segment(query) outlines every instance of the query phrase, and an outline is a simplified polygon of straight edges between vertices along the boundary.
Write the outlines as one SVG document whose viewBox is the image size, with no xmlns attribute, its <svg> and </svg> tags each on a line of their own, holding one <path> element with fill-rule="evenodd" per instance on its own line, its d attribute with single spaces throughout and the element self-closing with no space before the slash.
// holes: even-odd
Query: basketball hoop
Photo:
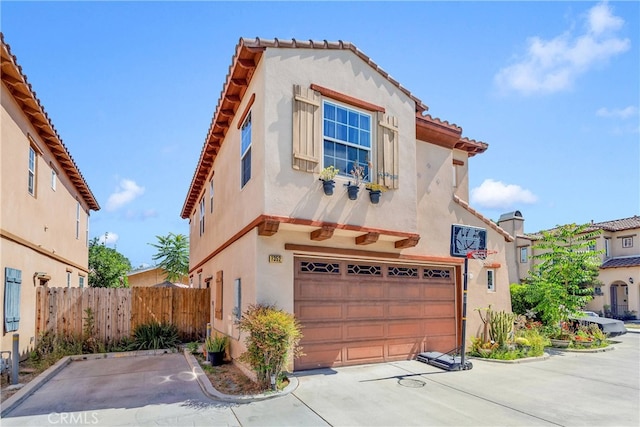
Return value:
<svg viewBox="0 0 640 427">
<path fill-rule="evenodd" d="M 484 266 L 493 264 L 493 255 L 497 254 L 497 251 L 493 250 L 480 249 L 478 250 L 472 250 L 467 253 L 467 259 L 475 259 L 482 260 Z"/>
</svg>

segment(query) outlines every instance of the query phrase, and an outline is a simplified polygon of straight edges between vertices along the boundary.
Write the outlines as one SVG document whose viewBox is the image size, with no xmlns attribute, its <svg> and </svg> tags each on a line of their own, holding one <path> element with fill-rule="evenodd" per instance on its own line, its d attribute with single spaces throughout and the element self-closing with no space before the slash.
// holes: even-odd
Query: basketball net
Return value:
<svg viewBox="0 0 640 427">
<path fill-rule="evenodd" d="M 482 250 L 474 250 L 467 252 L 467 259 L 474 259 L 481 260 L 484 266 L 486 266 L 494 264 L 494 256 L 498 251 L 492 250 L 480 249 Z"/>
</svg>

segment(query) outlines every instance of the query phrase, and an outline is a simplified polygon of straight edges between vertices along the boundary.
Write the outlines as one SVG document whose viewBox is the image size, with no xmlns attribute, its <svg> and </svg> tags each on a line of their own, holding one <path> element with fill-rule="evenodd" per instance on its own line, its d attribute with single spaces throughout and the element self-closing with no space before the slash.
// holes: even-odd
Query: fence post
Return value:
<svg viewBox="0 0 640 427">
<path fill-rule="evenodd" d="M 211 332 L 212 328 L 211 323 L 207 323 L 206 332 L 206 338 L 209 338 L 211 336 Z"/>
</svg>

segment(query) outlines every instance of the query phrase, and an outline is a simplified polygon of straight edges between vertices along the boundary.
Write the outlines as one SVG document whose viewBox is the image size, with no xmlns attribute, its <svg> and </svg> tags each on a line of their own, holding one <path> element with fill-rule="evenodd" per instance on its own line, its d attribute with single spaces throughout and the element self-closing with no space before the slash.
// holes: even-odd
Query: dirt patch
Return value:
<svg viewBox="0 0 640 427">
<path fill-rule="evenodd" d="M 262 387 L 244 374 L 244 372 L 231 362 L 226 362 L 222 365 L 218 366 L 212 366 L 208 364 L 204 364 L 204 360 L 201 355 L 195 355 L 198 362 L 209 379 L 213 387 L 221 393 L 232 395 L 244 395 L 259 394 L 270 390 Z M 281 390 L 288 385 L 289 381 L 285 378 L 279 386 Z"/>
<path fill-rule="evenodd" d="M 25 385 L 34 379 L 46 369 L 35 367 L 30 360 L 20 362 L 19 367 L 18 383 Z M 3 402 L 14 394 L 20 390 L 17 388 L 10 389 L 11 382 L 6 375 L 2 375 L 0 383 L 0 401 Z"/>
</svg>

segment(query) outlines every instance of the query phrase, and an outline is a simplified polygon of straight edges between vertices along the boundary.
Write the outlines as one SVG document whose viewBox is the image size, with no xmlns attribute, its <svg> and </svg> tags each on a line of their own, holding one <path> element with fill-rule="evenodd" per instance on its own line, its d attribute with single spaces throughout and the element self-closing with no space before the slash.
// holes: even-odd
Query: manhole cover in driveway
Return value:
<svg viewBox="0 0 640 427">
<path fill-rule="evenodd" d="M 410 379 L 402 378 L 398 380 L 398 384 L 405 387 L 412 388 L 418 388 L 423 387 L 427 384 L 424 381 L 416 379 Z"/>
</svg>

